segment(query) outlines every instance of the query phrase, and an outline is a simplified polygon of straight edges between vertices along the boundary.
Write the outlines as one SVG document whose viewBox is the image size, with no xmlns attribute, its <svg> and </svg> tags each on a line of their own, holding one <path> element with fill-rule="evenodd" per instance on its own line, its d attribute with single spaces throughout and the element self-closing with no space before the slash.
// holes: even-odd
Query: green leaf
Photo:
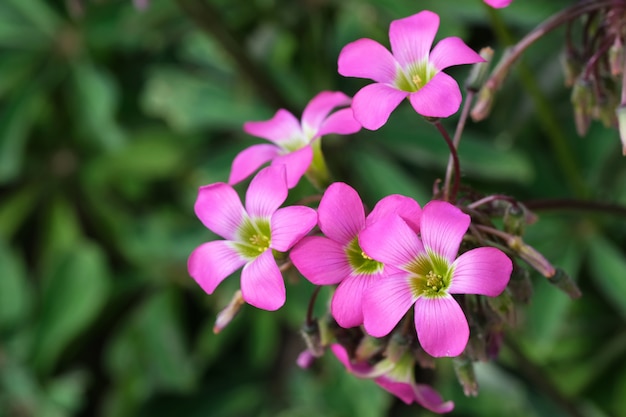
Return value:
<svg viewBox="0 0 626 417">
<path fill-rule="evenodd" d="M 54 260 L 44 279 L 40 312 L 37 324 L 32 356 L 34 365 L 39 371 L 49 371 L 65 347 L 93 322 L 108 298 L 109 282 L 109 274 L 106 259 L 100 248 L 91 242 L 85 241 L 69 250 L 61 252 Z"/>
<path fill-rule="evenodd" d="M 19 14 L 23 18 L 25 22 L 32 24 L 32 28 L 36 28 L 41 32 L 51 37 L 55 35 L 58 28 L 62 23 L 61 19 L 47 3 L 41 0 L 5 0 L 9 7 Z"/>
<path fill-rule="evenodd" d="M 33 298 L 32 290 L 27 282 L 26 269 L 23 260 L 0 239 L 0 332 L 13 329 L 23 323 L 31 309 Z"/>
<path fill-rule="evenodd" d="M 598 234 L 592 240 L 590 244 L 590 274 L 598 288 L 602 292 L 609 303 L 621 314 L 623 318 L 626 318 L 626 255 L 610 242 Z"/>
<path fill-rule="evenodd" d="M 39 192 L 39 186 L 28 185 L 5 198 L 0 205 L 0 236 L 8 241 L 21 226 L 30 213 L 35 209 L 37 199 Z"/>
</svg>

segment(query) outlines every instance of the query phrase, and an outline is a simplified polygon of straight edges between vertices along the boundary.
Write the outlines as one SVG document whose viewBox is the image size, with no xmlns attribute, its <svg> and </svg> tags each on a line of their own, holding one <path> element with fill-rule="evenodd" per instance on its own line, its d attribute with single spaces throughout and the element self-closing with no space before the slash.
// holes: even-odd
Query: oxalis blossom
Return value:
<svg viewBox="0 0 626 417">
<path fill-rule="evenodd" d="M 351 134 L 360 130 L 361 126 L 354 118 L 351 108 L 343 108 L 331 114 L 333 108 L 349 106 L 351 102 L 351 98 L 340 92 L 323 91 L 314 97 L 304 109 L 301 122 L 291 113 L 283 109 L 278 110 L 271 120 L 248 122 L 244 123 L 244 131 L 251 135 L 263 138 L 273 143 L 254 145 L 240 152 L 234 159 L 228 183 L 235 184 L 243 180 L 249 176 L 265 163 L 270 162 L 275 165 L 285 165 L 287 170 L 287 181 L 289 189 L 295 187 L 312 163 L 314 154 L 312 145 L 314 141 L 327 134 Z"/>
<path fill-rule="evenodd" d="M 450 401 L 444 402 L 439 393 L 430 386 L 425 384 L 419 384 L 415 382 L 414 373 L 415 360 L 410 353 L 406 352 L 395 362 L 388 358 L 383 359 L 375 365 L 371 365 L 367 362 L 352 362 L 345 348 L 339 344 L 334 344 L 329 347 L 339 361 L 346 367 L 349 372 L 360 378 L 366 378 L 374 380 L 381 387 L 397 397 L 407 404 L 417 403 L 431 411 L 438 413 L 446 413 L 452 411 L 454 404 Z"/>
<path fill-rule="evenodd" d="M 509 6 L 512 1 L 513 0 L 484 0 L 485 3 L 494 8 L 503 8 Z"/>
<path fill-rule="evenodd" d="M 377 260 L 403 271 L 375 282 L 364 292 L 363 309 L 365 331 L 376 338 L 389 334 L 413 305 L 414 307 L 414 322 L 419 342 L 427 353 L 434 357 L 457 356 L 463 352 L 469 339 L 469 325 L 461 307 L 452 294 L 477 294 L 496 297 L 505 289 L 512 271 L 512 262 L 501 250 L 491 247 L 474 248 L 456 257 L 462 240 L 470 224 L 470 217 L 452 204 L 441 201 L 431 201 L 423 209 L 420 221 L 421 240 L 399 215 L 386 217 L 368 227 L 360 234 L 359 243 L 368 255 Z"/>
<path fill-rule="evenodd" d="M 241 290 L 243 301 L 263 310 L 276 310 L 284 304 L 286 293 L 283 279 L 274 257 L 273 251 L 286 252 L 315 226 L 317 216 L 313 208 L 302 206 L 292 206 L 280 208 L 287 196 L 288 192 L 284 165 L 268 167 L 260 171 L 252 180 L 246 192 L 245 208 L 242 204 L 237 193 L 229 184 L 217 183 L 201 187 L 195 205 L 195 213 L 206 227 L 225 239 L 204 243 L 193 251 L 188 260 L 188 272 L 208 294 L 212 294 L 216 287 L 228 276 L 243 266 L 241 277 Z"/>
<path fill-rule="evenodd" d="M 339 325 L 346 328 L 363 324 L 362 296 L 365 289 L 374 281 L 382 279 L 389 271 L 380 263 L 365 254 L 359 245 L 358 234 L 369 224 L 384 216 L 395 213 L 411 221 L 416 233 L 421 209 L 417 202 L 407 197 L 396 195 L 390 195 L 381 200 L 366 218 L 362 202 L 357 192 L 345 183 L 338 182 L 330 185 L 322 197 L 318 209 L 318 224 L 325 236 L 309 236 L 302 239 L 290 252 L 290 257 L 294 265 L 306 279 L 317 285 L 327 285 L 340 284 L 331 298 L 331 313 Z"/>
<path fill-rule="evenodd" d="M 340 75 L 371 79 L 376 82 L 361 89 L 353 98 L 352 106 L 355 118 L 367 129 L 376 130 L 386 123 L 391 113 L 406 96 L 417 113 L 427 117 L 447 117 L 453 114 L 459 109 L 462 98 L 460 89 L 456 81 L 441 70 L 454 65 L 484 62 L 480 55 L 471 49 L 459 37 L 449 37 L 442 40 L 430 51 L 434 38 L 439 26 L 439 16 L 431 11 L 423 11 L 412 16 L 393 21 L 390 26 L 389 33 L 391 53 L 383 46 L 374 40 L 364 38 L 353 42 L 345 46 L 340 53 L 338 60 L 338 70 Z"/>
</svg>

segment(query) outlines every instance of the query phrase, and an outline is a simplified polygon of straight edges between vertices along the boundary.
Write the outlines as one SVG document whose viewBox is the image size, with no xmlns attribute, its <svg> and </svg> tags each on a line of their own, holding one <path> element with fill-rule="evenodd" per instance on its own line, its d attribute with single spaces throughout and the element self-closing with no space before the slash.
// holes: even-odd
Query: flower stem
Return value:
<svg viewBox="0 0 626 417">
<path fill-rule="evenodd" d="M 306 315 L 306 326 L 310 326 L 314 324 L 313 313 L 314 306 L 318 295 L 322 287 L 320 286 L 316 286 L 313 292 L 309 301 L 309 302 Z"/>
<path fill-rule="evenodd" d="M 331 184 L 331 178 L 321 147 L 321 139 L 316 139 L 311 144 L 313 151 L 313 158 L 311 164 L 306 172 L 306 175 L 309 180 L 318 190 L 323 191 Z"/>
<path fill-rule="evenodd" d="M 443 195 L 444 200 L 454 203 L 460 186 L 460 164 L 456 147 L 452 139 L 440 121 L 440 119 L 436 119 L 431 121 L 439 131 L 448 146 L 450 153 L 450 158 L 452 159 L 454 179 L 451 191 L 449 181 L 444 184 Z"/>
<path fill-rule="evenodd" d="M 626 217 L 626 207 L 620 205 L 595 201 L 589 201 L 573 199 L 541 199 L 539 200 L 535 200 L 527 201 L 523 203 L 527 208 L 534 211 L 541 210 L 561 210 L 565 209 L 583 211 L 589 211 Z"/>
</svg>

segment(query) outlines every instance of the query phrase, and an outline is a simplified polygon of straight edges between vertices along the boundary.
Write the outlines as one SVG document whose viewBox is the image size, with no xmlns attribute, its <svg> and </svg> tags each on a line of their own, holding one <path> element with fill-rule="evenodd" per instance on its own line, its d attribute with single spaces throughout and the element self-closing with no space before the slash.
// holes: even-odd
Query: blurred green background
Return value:
<svg viewBox="0 0 626 417">
<path fill-rule="evenodd" d="M 280 106 L 299 114 L 310 98 L 322 90 L 339 90 L 351 95 L 367 82 L 337 75 L 336 58 L 345 43 L 367 36 L 386 45 L 389 22 L 428 8 L 440 14 L 442 23 L 437 39 L 459 35 L 474 49 L 492 45 L 498 58 L 505 47 L 571 1 L 516 0 L 510 8 L 494 12 L 478 0 L 152 0 L 145 10 L 137 10 L 129 0 L 1 0 L 0 5 L 0 416 L 168 416 L 391 417 L 431 415 L 418 406 L 407 407 L 370 382 L 353 378 L 329 355 L 304 372 L 294 362 L 304 345 L 298 333 L 313 286 L 293 273 L 288 276 L 287 304 L 274 314 L 248 306 L 219 336 L 212 333 L 216 313 L 225 306 L 238 285 L 237 275 L 226 280 L 210 297 L 186 274 L 186 258 L 196 246 L 215 237 L 194 217 L 193 206 L 198 186 L 227 179 L 232 159 L 242 149 L 258 141 L 241 130 L 244 121 L 269 119 Z M 476 367 L 481 389 L 477 398 L 465 398 L 447 359 L 438 361 L 436 388 L 457 404 L 453 416 L 626 416 L 626 218 L 624 208 L 601 212 L 586 210 L 537 210 L 540 222 L 529 228 L 525 239 L 578 281 L 584 296 L 574 302 L 533 272 L 534 295 L 528 306 L 519 306 L 517 328 L 511 328 L 499 360 Z M 595 122 L 586 138 L 577 137 L 559 60 L 565 32 L 561 28 L 533 45 L 504 85 L 490 118 L 467 126 L 460 148 L 463 183 L 486 193 L 504 193 L 525 201 L 547 198 L 577 198 L 626 206 L 626 169 L 617 131 Z M 448 150 L 434 128 L 417 116 L 405 101 L 380 131 L 324 139 L 323 146 L 334 176 L 356 188 L 369 206 L 391 192 L 414 196 L 422 205 L 430 199 L 433 181 L 443 177 Z M 313 188 L 304 183 L 290 194 L 290 202 L 313 193 Z M 452 68 L 450 73 L 462 81 L 467 68 Z M 452 132 L 458 115 L 443 122 Z"/>
</svg>

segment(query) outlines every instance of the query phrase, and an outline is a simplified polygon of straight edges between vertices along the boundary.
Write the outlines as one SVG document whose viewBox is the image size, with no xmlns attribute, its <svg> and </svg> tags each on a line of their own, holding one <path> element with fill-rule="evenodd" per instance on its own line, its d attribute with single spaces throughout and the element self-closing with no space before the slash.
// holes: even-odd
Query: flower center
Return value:
<svg viewBox="0 0 626 417">
<path fill-rule="evenodd" d="M 371 258 L 363 251 L 358 242 L 358 238 L 354 238 L 347 246 L 345 250 L 349 263 L 352 268 L 353 272 L 360 274 L 372 274 L 380 272 L 383 268 L 383 264 Z"/>
<path fill-rule="evenodd" d="M 421 256 L 406 266 L 404 269 L 411 273 L 410 280 L 410 286 L 415 297 L 423 296 L 429 298 L 435 298 L 445 296 L 450 285 L 453 270 L 445 259 L 431 253 L 425 256 Z"/>
<path fill-rule="evenodd" d="M 270 248 L 271 242 L 271 232 L 269 220 L 263 219 L 251 219 L 247 218 L 242 224 L 239 230 L 239 240 L 235 245 L 240 254 L 246 258 L 251 259 L 255 258 Z"/>
<path fill-rule="evenodd" d="M 416 92 L 425 86 L 436 74 L 437 70 L 429 64 L 427 60 L 422 61 L 411 65 L 403 69 L 398 70 L 394 84 L 398 89 L 409 92 Z"/>
</svg>

